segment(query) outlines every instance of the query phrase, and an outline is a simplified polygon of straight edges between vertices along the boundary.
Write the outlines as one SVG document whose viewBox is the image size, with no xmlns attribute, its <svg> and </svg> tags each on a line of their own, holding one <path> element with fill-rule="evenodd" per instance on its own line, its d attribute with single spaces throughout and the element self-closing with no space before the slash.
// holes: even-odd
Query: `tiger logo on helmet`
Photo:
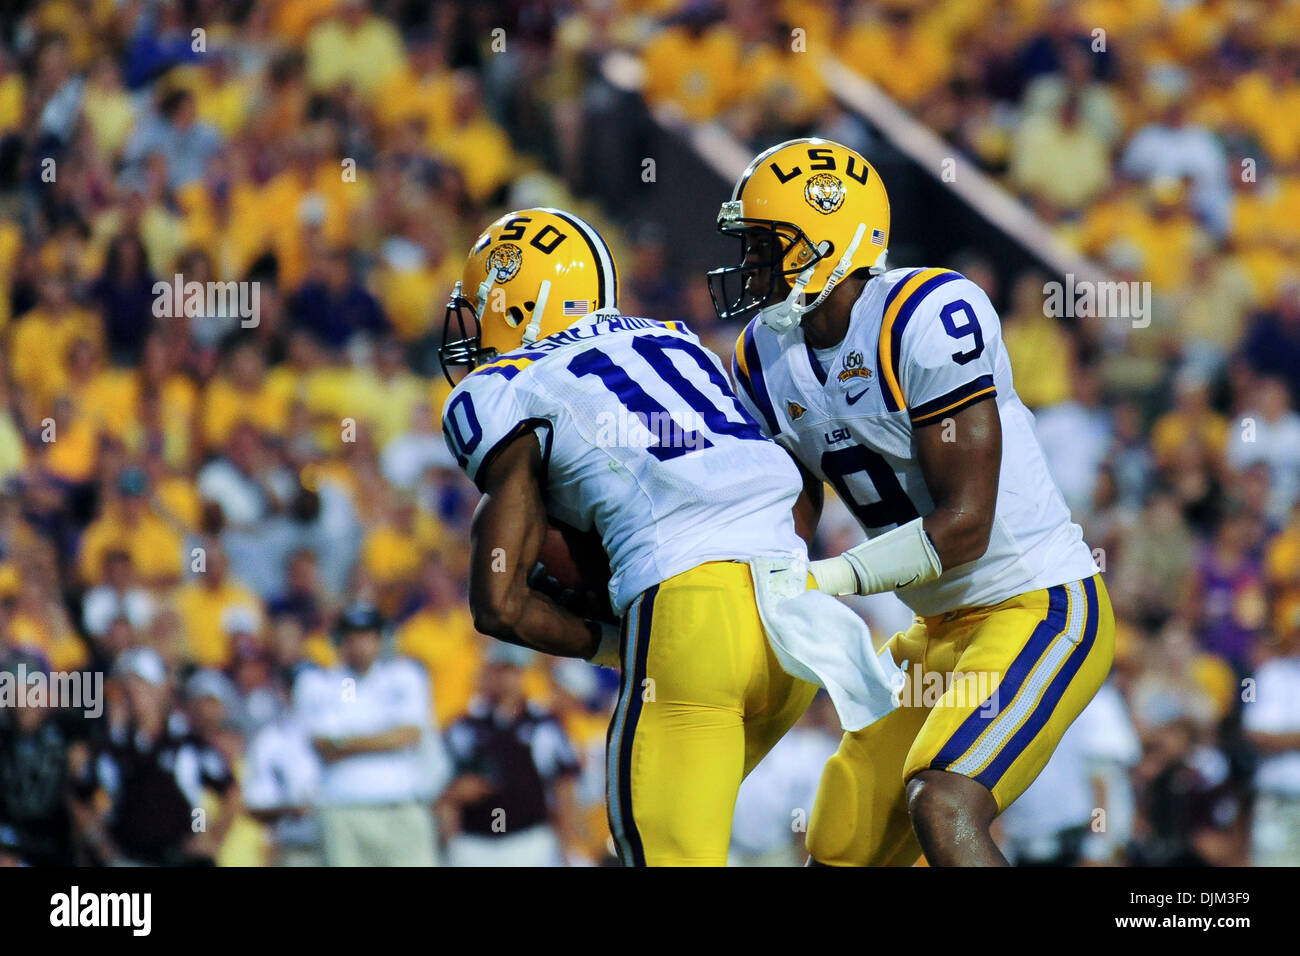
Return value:
<svg viewBox="0 0 1300 956">
<path fill-rule="evenodd" d="M 747 320 L 757 312 L 764 324 L 780 333 L 796 327 L 804 314 L 819 306 L 845 276 L 863 269 L 875 276 L 886 271 L 890 224 L 888 195 L 876 170 L 861 154 L 841 144 L 817 138 L 800 138 L 776 145 L 752 159 L 735 184 L 730 199 L 722 204 L 717 221 L 718 232 L 741 240 L 741 263 L 710 270 L 707 278 L 716 313 L 722 320 Z"/>
<path fill-rule="evenodd" d="M 513 279 L 518 272 L 523 260 L 523 253 L 516 244 L 506 242 L 494 247 L 489 255 L 487 265 L 494 273 L 497 283 L 505 283 Z"/>
<path fill-rule="evenodd" d="M 845 198 L 845 189 L 842 181 L 831 173 L 819 173 L 809 178 L 804 188 L 804 197 L 809 204 L 823 214 L 832 214 L 843 205 Z"/>
<path fill-rule="evenodd" d="M 461 366 L 471 369 L 562 330 L 592 313 L 618 314 L 618 269 L 606 242 L 592 226 L 570 212 L 544 207 L 512 211 L 491 224 L 472 245 L 461 280 L 456 283 L 447 305 L 439 357 L 446 378 L 453 382 L 451 368 Z"/>
</svg>

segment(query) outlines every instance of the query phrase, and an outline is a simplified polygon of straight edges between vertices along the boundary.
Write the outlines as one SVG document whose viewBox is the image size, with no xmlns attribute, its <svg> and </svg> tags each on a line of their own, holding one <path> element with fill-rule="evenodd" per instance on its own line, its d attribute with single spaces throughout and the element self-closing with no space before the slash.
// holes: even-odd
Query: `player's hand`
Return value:
<svg viewBox="0 0 1300 956">
<path fill-rule="evenodd" d="M 531 589 L 545 595 L 562 607 L 577 613 L 578 591 L 572 588 L 567 588 L 560 583 L 558 579 L 548 573 L 543 563 L 536 563 L 527 578 L 527 586 Z"/>
<path fill-rule="evenodd" d="M 618 624 L 609 606 L 608 595 L 594 595 L 575 588 L 565 586 L 556 578 L 548 573 L 544 565 L 539 563 L 534 566 L 527 579 L 527 584 L 529 588 L 546 596 L 563 608 L 585 619 L 589 619 L 604 624 Z"/>
</svg>

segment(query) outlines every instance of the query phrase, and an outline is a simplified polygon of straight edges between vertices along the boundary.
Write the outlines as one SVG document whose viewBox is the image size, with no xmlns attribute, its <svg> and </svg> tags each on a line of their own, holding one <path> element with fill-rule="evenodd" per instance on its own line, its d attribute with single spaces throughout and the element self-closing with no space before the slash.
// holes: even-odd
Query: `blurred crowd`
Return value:
<svg viewBox="0 0 1300 956">
<path fill-rule="evenodd" d="M 1152 323 L 1046 316 L 1042 275 L 1006 278 L 976 251 L 948 263 L 982 284 L 1001 309 L 1018 388 L 1036 414 L 1051 466 L 1106 574 L 1122 632 L 1115 674 L 1001 834 L 1018 861 L 1159 864 L 1300 863 L 1300 280 L 1292 270 L 1300 237 L 1300 21 L 1288 2 L 1050 0 L 818 3 L 807 0 L 532 2 L 47 0 L 12 4 L 0 41 L 0 670 L 106 674 L 103 717 L 45 708 L 0 708 L 0 862 L 203 864 L 608 862 L 602 758 L 613 675 L 496 645 L 475 633 L 464 600 L 469 520 L 476 496 L 445 451 L 437 420 L 448 387 L 435 363 L 444 301 L 477 230 L 508 207 L 571 207 L 605 231 L 623 268 L 623 311 L 683 319 L 725 354 L 736 330 L 717 325 L 701 275 L 681 269 L 654 225 L 612 223 L 583 195 L 587 111 L 601 104 L 600 57 L 615 49 L 640 57 L 647 103 L 690 122 L 717 120 L 750 147 L 813 131 L 868 150 L 870 129 L 834 100 L 816 65 L 829 52 L 861 72 L 1031 204 L 1049 226 L 1122 278 L 1152 282 Z M 821 766 L 836 744 L 834 713 L 821 701 L 743 787 L 732 846 L 737 863 L 795 863 Z M 186 293 L 183 281 L 255 288 L 246 313 Z M 881 639 L 906 620 L 893 597 L 861 605 Z M 854 543 L 852 520 L 832 507 L 822 529 L 822 551 Z"/>
</svg>

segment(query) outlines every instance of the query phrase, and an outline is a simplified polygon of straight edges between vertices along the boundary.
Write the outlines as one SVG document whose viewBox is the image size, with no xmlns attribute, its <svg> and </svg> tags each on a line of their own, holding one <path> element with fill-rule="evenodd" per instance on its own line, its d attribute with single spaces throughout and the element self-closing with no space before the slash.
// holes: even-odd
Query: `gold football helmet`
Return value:
<svg viewBox="0 0 1300 956">
<path fill-rule="evenodd" d="M 708 272 L 709 287 L 717 315 L 724 320 L 747 319 L 757 311 L 766 325 L 781 333 L 797 326 L 803 314 L 818 306 L 845 276 L 864 267 L 874 274 L 885 272 L 890 227 L 888 195 L 875 168 L 858 152 L 828 140 L 804 138 L 782 143 L 758 155 L 745 170 L 718 214 L 718 232 L 741 239 L 742 262 Z"/>
<path fill-rule="evenodd" d="M 550 208 L 532 208 L 508 213 L 489 226 L 472 246 L 461 281 L 456 282 L 446 308 L 443 337 L 438 357 L 449 382 L 453 365 L 472 368 L 566 328 L 591 313 L 617 314 L 618 269 L 605 241 L 593 227 L 573 214 Z"/>
</svg>

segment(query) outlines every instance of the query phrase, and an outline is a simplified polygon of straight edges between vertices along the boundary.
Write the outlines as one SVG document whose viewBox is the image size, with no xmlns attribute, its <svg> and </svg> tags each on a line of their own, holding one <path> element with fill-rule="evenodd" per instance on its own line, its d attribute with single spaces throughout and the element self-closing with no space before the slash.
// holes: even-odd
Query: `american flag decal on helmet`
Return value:
<svg viewBox="0 0 1300 956">
<path fill-rule="evenodd" d="M 590 300 L 563 300 L 562 314 L 568 316 L 581 316 L 589 313 Z"/>
<path fill-rule="evenodd" d="M 871 243 L 876 245 L 883 246 L 885 245 L 885 234 L 883 230 L 879 229 L 873 229 L 871 236 Z"/>
</svg>

